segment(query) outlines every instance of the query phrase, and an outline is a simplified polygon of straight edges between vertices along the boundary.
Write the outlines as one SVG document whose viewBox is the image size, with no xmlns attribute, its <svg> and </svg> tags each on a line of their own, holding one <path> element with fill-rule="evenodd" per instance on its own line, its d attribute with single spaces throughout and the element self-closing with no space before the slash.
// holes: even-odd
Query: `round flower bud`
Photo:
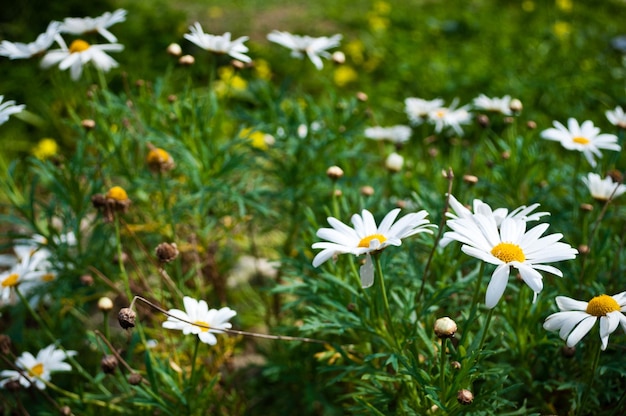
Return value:
<svg viewBox="0 0 626 416">
<path fill-rule="evenodd" d="M 482 127 L 486 127 L 489 126 L 490 122 L 489 118 L 488 116 L 484 114 L 480 114 L 479 116 L 478 114 L 477 120 L 478 124 Z"/>
<path fill-rule="evenodd" d="M 566 345 L 564 345 L 561 350 L 561 352 L 562 356 L 566 358 L 570 358 L 574 356 L 576 352 L 576 349 L 574 345 L 574 347 L 570 347 Z"/>
<path fill-rule="evenodd" d="M 195 58 L 191 55 L 184 55 L 179 58 L 179 64 L 186 66 L 190 66 L 194 64 L 195 62 Z"/>
<path fill-rule="evenodd" d="M 337 64 L 344 64 L 346 60 L 346 58 L 345 54 L 341 51 L 335 51 L 332 55 L 332 61 Z"/>
<path fill-rule="evenodd" d="M 98 308 L 103 312 L 109 312 L 113 307 L 113 301 L 108 297 L 101 297 L 98 301 Z"/>
<path fill-rule="evenodd" d="M 366 102 L 368 99 L 368 95 L 364 92 L 358 92 L 356 93 L 356 97 L 359 101 L 363 102 Z"/>
<path fill-rule="evenodd" d="M 370 196 L 374 195 L 375 191 L 373 187 L 368 185 L 361 187 L 360 190 L 361 195 L 366 196 Z"/>
<path fill-rule="evenodd" d="M 450 364 L 452 368 L 456 370 L 461 369 L 461 363 L 458 361 L 452 361 Z"/>
<path fill-rule="evenodd" d="M 519 99 L 515 98 L 510 101 L 509 107 L 511 110 L 512 111 L 518 113 L 522 111 L 523 107 L 522 103 Z"/>
<path fill-rule="evenodd" d="M 84 274 L 86 275 L 81 275 L 79 281 L 80 279 L 81 284 L 85 285 L 86 286 L 92 286 L 94 283 L 94 277 L 88 274 Z"/>
<path fill-rule="evenodd" d="M 105 374 L 110 374 L 114 372 L 118 365 L 118 359 L 114 356 L 116 355 L 106 355 L 102 358 L 101 363 L 101 368 Z"/>
<path fill-rule="evenodd" d="M 118 314 L 118 320 L 122 328 L 126 329 L 133 328 L 135 325 L 136 313 L 129 308 L 122 308 Z"/>
<path fill-rule="evenodd" d="M 463 176 L 463 181 L 468 184 L 473 185 L 477 183 L 479 179 L 476 176 L 467 174 Z"/>
<path fill-rule="evenodd" d="M 526 125 L 528 129 L 533 130 L 537 128 L 537 125 L 535 121 L 530 120 L 530 121 L 527 122 Z"/>
<path fill-rule="evenodd" d="M 340 167 L 336 166 L 332 166 L 327 169 L 326 174 L 329 178 L 333 180 L 337 180 L 343 176 L 344 172 Z"/>
<path fill-rule="evenodd" d="M 458 391 L 457 396 L 457 401 L 462 405 L 468 405 L 472 403 L 474 398 L 473 393 L 467 389 L 463 389 Z"/>
<path fill-rule="evenodd" d="M 398 172 L 402 169 L 404 161 L 403 157 L 397 153 L 393 152 L 387 158 L 385 162 L 385 166 L 389 171 L 394 172 Z"/>
<path fill-rule="evenodd" d="M 580 210 L 583 211 L 589 212 L 593 211 L 594 208 L 593 205 L 586 203 L 582 203 L 580 206 Z"/>
<path fill-rule="evenodd" d="M 166 50 L 168 54 L 178 57 L 179 56 L 182 54 L 182 49 L 180 45 L 176 43 L 171 43 L 167 48 Z"/>
<path fill-rule="evenodd" d="M 585 244 L 582 244 L 578 246 L 578 250 L 581 255 L 584 255 L 589 254 L 590 250 L 590 248 L 589 246 Z"/>
<path fill-rule="evenodd" d="M 142 381 L 143 380 L 142 376 L 138 373 L 133 373 L 129 375 L 128 380 L 129 384 L 134 385 L 139 385 Z"/>
<path fill-rule="evenodd" d="M 455 322 L 451 318 L 447 317 L 444 317 L 437 319 L 434 325 L 434 331 L 438 338 L 452 338 L 455 334 L 457 330 L 457 326 Z"/>
<path fill-rule="evenodd" d="M 162 243 L 157 246 L 155 250 L 156 256 L 160 262 L 165 263 L 170 262 L 177 258 L 179 252 L 175 243 Z"/>
<path fill-rule="evenodd" d="M 91 130 L 95 128 L 96 124 L 94 120 L 90 119 L 85 119 L 81 121 L 81 125 L 83 128 L 87 130 Z"/>
</svg>

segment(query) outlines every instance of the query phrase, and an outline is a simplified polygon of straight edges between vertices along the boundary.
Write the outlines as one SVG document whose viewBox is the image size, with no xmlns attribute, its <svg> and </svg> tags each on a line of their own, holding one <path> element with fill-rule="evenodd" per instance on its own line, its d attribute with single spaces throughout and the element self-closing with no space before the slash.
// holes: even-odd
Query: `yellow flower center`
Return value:
<svg viewBox="0 0 626 416">
<path fill-rule="evenodd" d="M 614 298 L 610 296 L 603 294 L 604 295 L 597 296 L 590 300 L 586 309 L 586 312 L 589 314 L 597 317 L 606 316 L 609 312 L 620 311 L 620 306 Z"/>
<path fill-rule="evenodd" d="M 45 273 L 41 278 L 42 281 L 47 282 L 53 281 L 55 279 L 55 275 L 51 273 Z"/>
<path fill-rule="evenodd" d="M 445 112 L 447 111 L 442 109 L 437 111 L 436 112 L 435 114 L 437 118 L 444 118 L 447 112 Z"/>
<path fill-rule="evenodd" d="M 82 52 L 86 50 L 90 47 L 90 44 L 83 40 L 79 39 L 73 41 L 70 45 L 69 49 L 70 53 L 77 53 Z"/>
<path fill-rule="evenodd" d="M 28 373 L 33 376 L 39 377 L 43 374 L 44 368 L 43 364 L 42 363 L 38 363 L 28 370 Z"/>
<path fill-rule="evenodd" d="M 126 201 L 128 198 L 126 191 L 122 188 L 118 186 L 114 186 L 106 193 L 106 197 L 112 199 L 119 201 Z"/>
<path fill-rule="evenodd" d="M 160 148 L 154 148 L 148 153 L 147 160 L 148 164 L 152 165 L 153 164 L 159 164 L 167 162 L 170 158 L 170 155 L 164 150 Z"/>
<path fill-rule="evenodd" d="M 578 136 L 580 137 L 575 137 L 571 140 L 575 143 L 585 145 L 591 142 L 590 141 L 590 140 L 584 137 L 582 137 Z"/>
<path fill-rule="evenodd" d="M 378 240 L 380 244 L 381 244 L 387 240 L 387 239 L 384 235 L 380 234 L 372 234 L 372 235 L 365 237 L 361 239 L 357 247 L 368 248 L 370 247 L 370 242 L 373 240 Z"/>
<path fill-rule="evenodd" d="M 209 330 L 210 326 L 207 322 L 197 320 L 199 321 L 197 321 L 192 322 L 196 325 L 199 326 L 202 332 L 206 332 Z"/>
<path fill-rule="evenodd" d="M 16 273 L 12 273 L 14 274 L 11 274 L 1 282 L 2 287 L 11 287 L 16 285 L 19 279 L 20 275 Z"/>
<path fill-rule="evenodd" d="M 505 263 L 509 263 L 513 261 L 524 262 L 525 256 L 523 250 L 517 245 L 512 243 L 506 242 L 502 242 L 497 245 L 491 250 L 491 254 Z"/>
</svg>

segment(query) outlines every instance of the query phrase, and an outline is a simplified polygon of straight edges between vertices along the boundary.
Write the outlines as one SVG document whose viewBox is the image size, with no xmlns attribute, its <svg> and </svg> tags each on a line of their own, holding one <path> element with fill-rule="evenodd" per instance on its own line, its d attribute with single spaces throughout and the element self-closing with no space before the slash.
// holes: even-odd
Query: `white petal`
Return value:
<svg viewBox="0 0 626 416">
<path fill-rule="evenodd" d="M 510 269 L 507 264 L 502 264 L 496 268 L 492 276 L 487 289 L 486 296 L 485 304 L 487 308 L 491 309 L 496 306 L 503 294 L 507 286 Z"/>
<path fill-rule="evenodd" d="M 367 254 L 366 257 L 366 261 L 360 268 L 360 276 L 361 280 L 362 288 L 367 288 L 372 286 L 374 281 L 374 265 L 371 258 L 371 255 Z"/>
<path fill-rule="evenodd" d="M 589 315 L 581 321 L 578 325 L 570 334 L 567 339 L 567 346 L 571 348 L 575 346 L 591 329 L 595 323 L 597 319 L 595 316 Z"/>
</svg>

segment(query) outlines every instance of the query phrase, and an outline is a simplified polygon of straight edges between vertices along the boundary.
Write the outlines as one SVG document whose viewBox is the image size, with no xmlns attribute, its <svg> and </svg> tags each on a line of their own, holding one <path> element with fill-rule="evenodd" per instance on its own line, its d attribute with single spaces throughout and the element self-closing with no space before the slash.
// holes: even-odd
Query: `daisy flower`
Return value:
<svg viewBox="0 0 626 416">
<path fill-rule="evenodd" d="M 364 132 L 365 137 L 375 140 L 388 140 L 396 144 L 401 144 L 407 142 L 410 138 L 412 131 L 410 127 L 405 125 L 396 125 L 391 127 L 381 127 L 379 126 L 366 128 Z"/>
<path fill-rule="evenodd" d="M 19 113 L 25 109 L 25 105 L 16 105 L 14 100 L 5 101 L 3 104 L 4 95 L 0 95 L 0 125 L 4 124 L 8 120 L 11 115 Z"/>
<path fill-rule="evenodd" d="M 23 257 L 9 270 L 0 273 L 0 302 L 5 303 L 10 300 L 11 289 L 22 283 L 32 280 L 43 280 L 45 275 L 49 273 L 39 267 L 42 265 L 47 265 L 48 252 L 37 252 L 30 255 Z"/>
<path fill-rule="evenodd" d="M 494 216 L 488 216 L 480 214 L 475 214 L 470 218 L 462 218 L 448 221 L 447 225 L 454 231 L 445 232 L 444 237 L 458 241 L 463 244 L 460 250 L 471 256 L 497 266 L 491 277 L 486 294 L 486 306 L 491 309 L 496 306 L 503 294 L 507 285 L 511 267 L 518 270 L 522 279 L 533 291 L 536 297 L 543 287 L 542 276 L 538 271 L 544 271 L 562 277 L 562 272 L 555 267 L 545 264 L 574 258 L 578 252 L 568 244 L 561 242 L 562 234 L 553 234 L 541 237 L 550 225 L 546 223 L 539 224 L 526 232 L 526 221 L 513 218 L 505 218 L 499 228 Z"/>
<path fill-rule="evenodd" d="M 0 372 L 0 377 L 4 378 L 0 383 L 0 387 L 4 387 L 6 383 L 12 380 L 18 380 L 23 387 L 29 387 L 32 383 L 37 388 L 41 390 L 46 388 L 45 382 L 50 381 L 52 372 L 65 371 L 71 371 L 71 365 L 63 361 L 67 358 L 76 355 L 76 351 L 65 351 L 58 349 L 52 344 L 39 351 L 35 357 L 30 352 L 25 352 L 16 360 L 15 365 L 23 371 L 12 370 L 4 370 Z"/>
<path fill-rule="evenodd" d="M 119 9 L 111 13 L 112 12 L 107 12 L 100 16 L 95 18 L 88 17 L 82 18 L 65 18 L 60 27 L 60 32 L 76 35 L 80 35 L 88 33 L 97 32 L 107 40 L 112 43 L 117 42 L 117 39 L 107 28 L 117 23 L 125 21 L 127 12 L 123 9 Z"/>
<path fill-rule="evenodd" d="M 30 43 L 12 42 L 5 40 L 0 43 L 0 56 L 5 56 L 12 60 L 17 59 L 25 59 L 42 54 L 47 51 L 58 36 L 59 32 L 60 22 L 53 21 L 48 26 L 45 32 L 39 35 L 35 41 Z"/>
<path fill-rule="evenodd" d="M 69 49 L 61 39 L 60 45 L 62 49 L 50 50 L 44 57 L 41 63 L 42 68 L 47 68 L 57 64 L 59 65 L 59 69 L 64 70 L 70 68 L 71 78 L 78 81 L 82 73 L 83 65 L 91 61 L 97 68 L 106 72 L 113 68 L 118 66 L 118 63 L 105 52 L 118 52 L 123 50 L 124 46 L 116 43 L 108 44 L 100 44 L 92 45 L 81 39 L 78 39 L 71 42 Z"/>
<path fill-rule="evenodd" d="M 433 100 L 427 100 L 413 97 L 405 98 L 405 112 L 412 125 L 421 125 L 426 119 L 431 111 L 435 110 L 442 107 L 444 103 L 443 99 L 438 98 Z"/>
<path fill-rule="evenodd" d="M 313 266 L 317 267 L 338 254 L 347 253 L 358 256 L 366 253 L 366 263 L 360 269 L 362 288 L 370 287 L 373 283 L 374 277 L 374 270 L 371 258 L 371 253 L 378 252 L 389 246 L 401 246 L 401 239 L 420 233 L 432 233 L 431 227 L 435 227 L 426 218 L 428 214 L 425 210 L 414 213 L 409 213 L 394 223 L 401 209 L 397 208 L 389 212 L 377 227 L 374 217 L 368 210 L 364 209 L 361 215 L 354 214 L 351 219 L 354 229 L 333 217 L 328 217 L 327 220 L 332 228 L 320 228 L 317 232 L 316 236 L 329 241 L 313 243 L 312 249 L 322 249 L 313 260 Z"/>
<path fill-rule="evenodd" d="M 601 176 L 595 173 L 588 173 L 588 176 L 582 178 L 582 180 L 588 188 L 593 198 L 600 201 L 605 201 L 616 198 L 626 192 L 626 185 L 621 184 L 614 182 L 610 176 L 606 176 L 603 180 Z"/>
<path fill-rule="evenodd" d="M 295 35 L 285 32 L 275 30 L 267 35 L 267 39 L 273 42 L 283 46 L 291 50 L 291 56 L 303 59 L 304 55 L 308 56 L 311 61 L 319 71 L 323 68 L 323 63 L 320 56 L 330 60 L 331 56 L 327 50 L 338 46 L 342 38 L 342 34 L 337 34 L 330 37 L 315 37 Z"/>
<path fill-rule="evenodd" d="M 465 125 L 471 122 L 472 115 L 468 110 L 469 106 L 467 105 L 457 108 L 458 103 L 458 99 L 455 99 L 449 107 L 441 107 L 431 110 L 428 114 L 428 120 L 430 123 L 435 125 L 435 133 L 441 133 L 445 127 L 453 130 L 457 135 L 462 136 L 464 133 L 460 125 Z"/>
<path fill-rule="evenodd" d="M 233 41 L 231 41 L 231 34 L 227 32 L 220 36 L 208 34 L 204 33 L 200 23 L 196 22 L 194 25 L 189 27 L 190 33 L 184 35 L 184 38 L 195 44 L 205 50 L 218 54 L 227 54 L 233 58 L 246 63 L 251 62 L 252 59 L 245 54 L 249 50 L 243 43 L 249 39 L 247 36 L 240 37 Z"/>
<path fill-rule="evenodd" d="M 615 331 L 620 323 L 623 330 L 626 331 L 626 317 L 622 312 L 626 312 L 626 291 L 612 296 L 604 294 L 593 298 L 588 302 L 576 300 L 563 296 L 556 296 L 556 302 L 560 311 L 547 317 L 543 325 L 544 329 L 551 331 L 559 330 L 559 336 L 566 341 L 568 347 L 573 347 L 589 332 L 599 318 L 600 326 L 601 349 L 605 350 L 608 343 L 609 335 Z"/>
<path fill-rule="evenodd" d="M 490 98 L 483 94 L 481 94 L 473 100 L 473 104 L 474 108 L 487 111 L 493 112 L 500 113 L 504 115 L 512 115 L 511 104 L 511 98 L 508 94 L 501 98 L 493 97 L 495 98 Z"/>
<path fill-rule="evenodd" d="M 228 321 L 238 313 L 227 307 L 219 309 L 209 309 L 207 303 L 203 300 L 198 300 L 185 296 L 183 300 L 185 311 L 177 309 L 172 309 L 167 312 L 171 315 L 162 325 L 164 328 L 180 330 L 185 334 L 197 334 L 200 341 L 212 345 L 217 344 L 217 339 L 213 333 L 223 333 L 223 329 L 229 329 L 233 326 Z M 202 325 L 197 327 L 196 323 Z M 182 319 L 191 323 L 180 320 Z"/>
<path fill-rule="evenodd" d="M 553 122 L 554 128 L 550 128 L 541 132 L 541 137 L 548 140 L 559 141 L 563 147 L 569 150 L 577 150 L 582 152 L 592 167 L 596 167 L 595 155 L 601 158 L 602 155 L 599 149 L 604 149 L 616 151 L 621 151 L 617 136 L 610 134 L 600 134 L 600 129 L 594 126 L 593 122 L 588 120 L 579 125 L 578 121 L 573 118 L 569 118 L 567 128 L 557 120 Z"/>
<path fill-rule="evenodd" d="M 626 114 L 622 108 L 618 106 L 613 110 L 606 110 L 605 114 L 609 122 L 614 125 L 622 129 L 626 129 Z"/>
</svg>

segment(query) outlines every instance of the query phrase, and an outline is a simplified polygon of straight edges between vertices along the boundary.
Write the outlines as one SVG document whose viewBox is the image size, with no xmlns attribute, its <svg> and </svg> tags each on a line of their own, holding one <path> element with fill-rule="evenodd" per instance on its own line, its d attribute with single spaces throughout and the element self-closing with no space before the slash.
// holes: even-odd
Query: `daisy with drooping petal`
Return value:
<svg viewBox="0 0 626 416">
<path fill-rule="evenodd" d="M 16 105 L 14 100 L 5 101 L 3 104 L 4 95 L 0 95 L 0 125 L 4 124 L 8 120 L 11 115 L 19 113 L 23 111 L 26 105 Z"/>
<path fill-rule="evenodd" d="M 231 34 L 227 32 L 220 36 L 217 35 L 205 34 L 200 23 L 196 22 L 194 25 L 189 27 L 190 33 L 184 35 L 185 39 L 186 39 L 203 49 L 218 54 L 226 54 L 240 61 L 247 63 L 253 60 L 248 56 L 244 54 L 248 52 L 248 48 L 243 43 L 249 39 L 247 36 L 240 37 L 233 41 L 231 41 Z"/>
<path fill-rule="evenodd" d="M 110 12 L 106 12 L 101 16 L 94 18 L 89 17 L 81 18 L 65 18 L 61 24 L 59 31 L 62 33 L 67 33 L 75 35 L 80 35 L 88 33 L 97 32 L 107 40 L 112 43 L 117 42 L 117 38 L 107 29 L 117 23 L 125 21 L 127 12 L 123 9 L 118 9 L 112 13 Z"/>
<path fill-rule="evenodd" d="M 405 98 L 405 112 L 409 120 L 412 125 L 421 125 L 427 118 L 429 113 L 432 111 L 442 107 L 444 103 L 444 100 L 439 98 L 432 100 L 427 100 L 413 97 Z"/>
<path fill-rule="evenodd" d="M 410 139 L 412 131 L 409 126 L 401 125 L 396 125 L 391 127 L 381 127 L 379 126 L 366 128 L 364 132 L 365 137 L 375 140 L 388 140 L 396 144 L 401 144 L 406 142 Z"/>
<path fill-rule="evenodd" d="M 567 244 L 560 241 L 562 234 L 553 234 L 541 237 L 550 225 L 546 223 L 539 224 L 526 232 L 526 221 L 512 218 L 505 218 L 499 228 L 494 216 L 488 216 L 480 214 L 475 214 L 470 218 L 461 218 L 447 221 L 447 225 L 454 231 L 445 232 L 444 237 L 462 243 L 461 251 L 471 256 L 497 266 L 492 275 L 486 294 L 486 306 L 491 309 L 496 306 L 505 291 L 508 281 L 511 267 L 518 270 L 522 279 L 533 291 L 536 297 L 543 287 L 542 276 L 538 271 L 544 271 L 562 277 L 562 272 L 555 267 L 545 264 L 575 258 L 578 251 Z"/>
<path fill-rule="evenodd" d="M 275 30 L 267 35 L 267 39 L 273 42 L 283 46 L 291 50 L 292 57 L 303 58 L 306 54 L 319 71 L 324 67 L 321 58 L 331 59 L 331 55 L 327 50 L 338 46 L 342 38 L 342 34 L 336 34 L 330 37 L 315 37 L 295 35 L 288 32 L 283 32 Z"/>
<path fill-rule="evenodd" d="M 360 269 L 362 288 L 370 287 L 373 283 L 374 277 L 374 271 L 370 254 L 374 252 L 380 251 L 389 246 L 401 246 L 401 239 L 420 233 L 432 233 L 431 227 L 436 229 L 436 225 L 430 224 L 427 218 L 428 213 L 424 210 L 406 215 L 394 223 L 401 209 L 397 208 L 389 212 L 378 227 L 373 216 L 368 210 L 364 209 L 361 215 L 354 214 L 351 219 L 354 229 L 333 217 L 326 218 L 332 228 L 320 228 L 317 232 L 316 236 L 329 241 L 313 243 L 312 249 L 322 249 L 313 260 L 313 266 L 317 267 L 338 254 L 349 253 L 358 256 L 366 253 L 366 263 Z"/>
<path fill-rule="evenodd" d="M 616 198 L 626 192 L 626 185 L 621 184 L 614 182 L 612 178 L 608 176 L 601 180 L 601 176 L 595 173 L 588 173 L 588 176 L 582 178 L 582 180 L 588 188 L 593 198 L 600 201 L 605 201 Z"/>
<path fill-rule="evenodd" d="M 106 72 L 113 68 L 118 66 L 118 63 L 105 52 L 118 52 L 123 50 L 124 46 L 116 43 L 92 45 L 81 39 L 74 40 L 69 47 L 60 39 L 60 43 L 61 49 L 51 50 L 44 57 L 40 65 L 45 68 L 58 64 L 61 71 L 70 68 L 71 78 L 78 81 L 82 73 L 83 65 L 91 61 L 97 68 Z"/>
<path fill-rule="evenodd" d="M 228 321 L 238 313 L 227 307 L 219 309 L 209 309 L 207 303 L 203 300 L 198 300 L 185 296 L 183 300 L 185 311 L 177 309 L 172 309 L 167 312 L 171 315 L 162 325 L 164 328 L 180 330 L 185 334 L 197 334 L 200 341 L 212 345 L 217 344 L 217 339 L 213 333 L 223 333 L 225 329 L 229 329 L 233 326 Z M 189 321 L 185 322 L 179 319 Z M 198 324 L 203 326 L 194 325 Z"/>
<path fill-rule="evenodd" d="M 501 98 L 496 97 L 490 98 L 483 94 L 481 94 L 473 100 L 473 105 L 476 109 L 499 113 L 506 115 L 511 115 L 512 111 L 510 107 L 511 102 L 511 98 L 508 94 Z"/>
<path fill-rule="evenodd" d="M 12 380 L 17 380 L 23 387 L 28 387 L 32 384 L 37 388 L 41 390 L 46 388 L 45 382 L 50 381 L 52 372 L 67 371 L 71 371 L 70 364 L 63 362 L 67 357 L 77 355 L 76 351 L 64 351 L 60 349 L 56 349 L 54 343 L 39 351 L 35 357 L 30 352 L 25 352 L 16 360 L 15 365 L 23 371 L 12 370 L 4 370 L 0 372 L 0 377 L 4 378 L 0 382 L 0 387 L 4 387 L 6 383 Z"/>
<path fill-rule="evenodd" d="M 559 336 L 566 341 L 568 347 L 574 347 L 591 329 L 599 318 L 600 326 L 601 349 L 605 350 L 608 344 L 609 335 L 615 331 L 620 323 L 623 330 L 626 331 L 626 316 L 622 313 L 626 311 L 626 291 L 612 296 L 604 294 L 593 298 L 588 302 L 576 300 L 563 296 L 556 296 L 556 303 L 561 311 L 548 316 L 543 326 L 545 330 L 552 331 L 559 330 Z"/>
<path fill-rule="evenodd" d="M 458 103 L 458 99 L 454 99 L 449 107 L 441 107 L 431 110 L 428 114 L 428 122 L 435 125 L 435 133 L 441 133 L 446 128 L 452 129 L 457 135 L 462 136 L 464 133 L 460 125 L 465 125 L 471 123 L 472 114 L 468 111 L 469 105 L 467 105 L 457 108 Z"/>
<path fill-rule="evenodd" d="M 60 22 L 53 21 L 48 26 L 45 32 L 39 35 L 35 41 L 30 43 L 12 42 L 4 40 L 0 43 L 0 56 L 5 56 L 12 60 L 17 59 L 27 59 L 42 54 L 47 51 L 58 36 L 59 32 Z"/>
<path fill-rule="evenodd" d="M 600 129 L 594 126 L 593 122 L 588 120 L 579 125 L 578 121 L 573 118 L 569 118 L 567 128 L 557 120 L 553 122 L 554 128 L 550 128 L 541 132 L 541 137 L 548 140 L 557 141 L 561 143 L 563 147 L 569 150 L 576 150 L 582 152 L 593 168 L 597 165 L 594 155 L 600 158 L 602 157 L 600 149 L 619 151 L 621 150 L 617 136 L 610 134 L 600 134 Z"/>
<path fill-rule="evenodd" d="M 618 106 L 613 110 L 606 110 L 605 114 L 609 122 L 614 125 L 622 129 L 626 129 L 626 114 L 622 108 L 622 107 Z"/>
</svg>

